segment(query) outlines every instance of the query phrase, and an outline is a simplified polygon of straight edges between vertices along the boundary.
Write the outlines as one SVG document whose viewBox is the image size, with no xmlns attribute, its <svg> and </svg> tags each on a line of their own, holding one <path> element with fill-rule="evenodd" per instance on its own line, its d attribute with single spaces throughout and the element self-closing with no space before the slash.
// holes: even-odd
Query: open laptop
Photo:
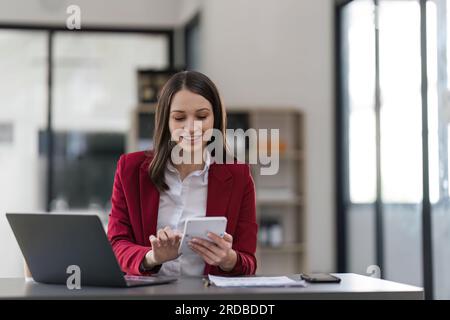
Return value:
<svg viewBox="0 0 450 320">
<path fill-rule="evenodd" d="M 98 216 L 92 215 L 57 214 L 33 214 L 7 213 L 6 216 L 35 281 L 50 284 L 65 284 L 72 273 L 66 271 L 70 265 L 77 265 L 80 269 L 81 279 L 81 285 L 92 286 L 125 287 L 144 286 L 174 282 L 178 279 L 174 277 L 154 276 L 147 277 L 141 276 L 125 276 L 121 270 Z"/>
</svg>

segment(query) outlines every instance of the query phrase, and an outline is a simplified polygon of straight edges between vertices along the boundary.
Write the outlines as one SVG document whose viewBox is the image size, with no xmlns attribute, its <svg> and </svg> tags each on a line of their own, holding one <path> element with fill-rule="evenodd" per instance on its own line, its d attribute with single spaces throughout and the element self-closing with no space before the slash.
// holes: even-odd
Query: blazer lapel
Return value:
<svg viewBox="0 0 450 320">
<path fill-rule="evenodd" d="M 225 165 L 212 163 L 210 167 L 208 173 L 208 182 L 207 201 L 206 216 L 228 216 L 228 207 L 231 196 L 232 189 L 233 183 L 233 177 Z M 205 263 L 203 274 L 209 274 L 211 271 L 211 265 Z"/>
<path fill-rule="evenodd" d="M 139 185 L 140 183 L 140 199 L 142 226 L 142 235 L 143 239 L 141 239 L 146 246 L 150 246 L 149 236 L 152 234 L 156 234 L 157 220 L 158 216 L 159 202 L 160 194 L 148 175 L 148 170 L 149 161 L 144 161 L 140 168 Z"/>
<path fill-rule="evenodd" d="M 232 190 L 233 180 L 232 174 L 229 171 L 225 165 L 212 163 L 210 167 L 208 173 L 208 184 L 207 199 L 206 216 L 227 216 L 229 200 L 230 200 Z"/>
</svg>

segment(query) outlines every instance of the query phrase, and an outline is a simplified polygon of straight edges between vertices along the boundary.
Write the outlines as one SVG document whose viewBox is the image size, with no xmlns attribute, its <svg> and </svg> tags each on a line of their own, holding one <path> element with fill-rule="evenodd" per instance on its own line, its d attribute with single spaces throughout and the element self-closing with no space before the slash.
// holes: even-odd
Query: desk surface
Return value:
<svg viewBox="0 0 450 320">
<path fill-rule="evenodd" d="M 189 277 L 181 278 L 174 283 L 164 285 L 130 288 L 113 288 L 83 287 L 79 290 L 69 290 L 63 285 L 52 285 L 40 284 L 20 278 L 0 278 L 0 299 L 153 299 L 165 299 L 202 300 L 207 299 L 222 300 L 231 299 L 235 300 L 246 299 L 250 300 L 257 299 L 281 299 L 285 300 L 294 299 L 424 299 L 422 288 L 369 277 L 355 274 L 347 274 L 335 274 L 343 280 L 338 284 L 309 284 L 303 288 L 221 288 L 213 286 L 204 287 L 202 277 Z"/>
</svg>

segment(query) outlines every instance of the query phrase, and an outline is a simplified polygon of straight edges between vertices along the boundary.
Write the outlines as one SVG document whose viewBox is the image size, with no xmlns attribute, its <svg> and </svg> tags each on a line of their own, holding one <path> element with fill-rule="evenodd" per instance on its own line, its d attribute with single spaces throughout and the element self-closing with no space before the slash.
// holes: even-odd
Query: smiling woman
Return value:
<svg viewBox="0 0 450 320">
<path fill-rule="evenodd" d="M 198 275 L 204 274 L 243 275 L 254 274 L 256 269 L 256 252 L 257 229 L 255 209 L 255 188 L 249 165 L 216 161 L 214 152 L 210 152 L 207 147 L 213 142 L 220 144 L 226 156 L 225 130 L 226 126 L 226 114 L 217 88 L 207 76 L 193 71 L 185 71 L 176 74 L 166 83 L 161 92 L 156 110 L 154 141 L 154 150 L 123 155 L 118 164 L 113 188 L 112 205 L 108 228 L 108 236 L 123 271 L 129 274 Z M 228 222 L 224 237 L 209 233 L 209 240 L 193 239 L 189 244 L 194 254 L 179 256 L 178 249 L 185 221 L 190 217 L 225 216 Z M 201 163 L 175 163 L 172 158 L 172 150 L 176 147 L 190 158 L 194 152 L 200 150 L 203 156 Z M 221 132 L 221 141 L 216 141 L 205 133 L 211 128 Z"/>
<path fill-rule="evenodd" d="M 149 168 L 149 173 L 152 180 L 160 191 L 167 189 L 162 177 L 174 143 L 179 142 L 181 147 L 190 152 L 191 144 L 195 143 L 195 137 L 199 138 L 207 130 L 213 128 L 222 132 L 222 136 L 225 137 L 224 131 L 226 127 L 226 114 L 217 89 L 213 82 L 207 77 L 200 73 L 191 71 L 189 72 L 181 72 L 173 76 L 165 85 L 162 90 L 156 111 L 155 128 L 154 138 L 155 150 L 154 160 Z M 177 132 L 180 137 L 179 141 L 171 141 L 177 138 Z M 223 140 L 223 149 L 226 145 Z M 206 144 L 210 144 L 209 140 Z M 199 145 L 197 142 L 197 149 Z"/>
</svg>

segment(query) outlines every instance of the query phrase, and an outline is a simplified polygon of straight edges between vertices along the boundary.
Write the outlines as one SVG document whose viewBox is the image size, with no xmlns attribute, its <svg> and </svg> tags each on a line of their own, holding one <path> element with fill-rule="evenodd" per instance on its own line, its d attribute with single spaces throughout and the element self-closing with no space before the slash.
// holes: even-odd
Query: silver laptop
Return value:
<svg viewBox="0 0 450 320">
<path fill-rule="evenodd" d="M 132 287 L 171 283 L 178 279 L 174 277 L 154 276 L 125 276 L 121 270 L 98 216 L 92 215 L 57 214 L 33 214 L 7 213 L 6 216 L 33 277 L 34 281 L 49 284 L 66 284 L 69 277 L 68 266 L 79 266 L 81 286 Z"/>
</svg>

